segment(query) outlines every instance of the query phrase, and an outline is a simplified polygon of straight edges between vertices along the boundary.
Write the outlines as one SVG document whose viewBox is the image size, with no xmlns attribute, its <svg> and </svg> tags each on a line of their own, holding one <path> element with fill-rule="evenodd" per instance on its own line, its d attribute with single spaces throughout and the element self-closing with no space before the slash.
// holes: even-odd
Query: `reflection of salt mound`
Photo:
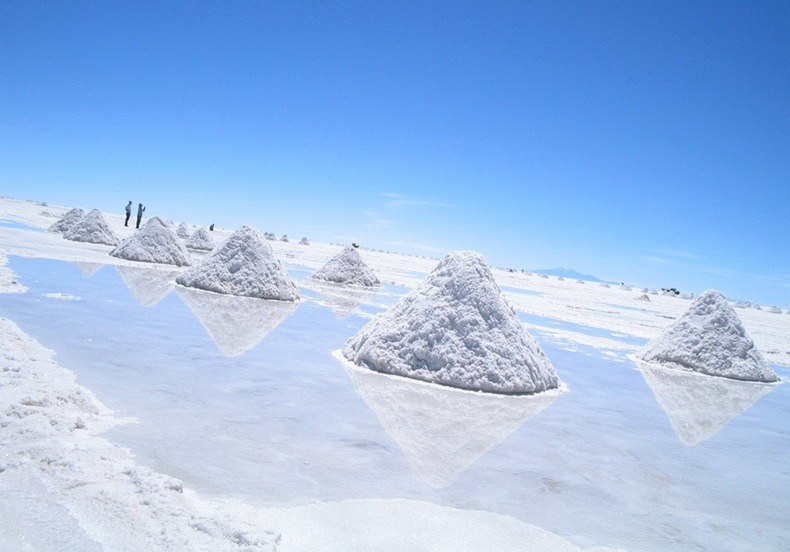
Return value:
<svg viewBox="0 0 790 552">
<path fill-rule="evenodd" d="M 189 266 L 191 262 L 189 255 L 181 241 L 160 217 L 153 217 L 137 232 L 125 240 L 109 254 L 113 256 L 135 261 L 185 266 Z"/>
<path fill-rule="evenodd" d="M 227 239 L 219 248 L 209 255 L 199 264 L 180 275 L 177 280 L 177 284 L 225 294 L 288 301 L 298 300 L 299 296 L 295 285 L 291 280 L 279 261 L 275 258 L 271 248 L 256 230 L 247 226 L 242 226 Z"/>
<path fill-rule="evenodd" d="M 343 362 L 359 394 L 377 416 L 383 427 L 404 452 L 416 478 L 437 488 L 449 485 L 482 455 L 505 439 L 508 435 L 548 406 L 556 399 L 558 393 L 545 393 L 534 396 L 508 396 L 464 391 L 374 372 Z"/>
<path fill-rule="evenodd" d="M 238 356 L 254 348 L 267 335 L 290 315 L 299 306 L 293 302 L 271 301 L 254 298 L 219 294 L 179 287 L 177 293 L 205 328 L 220 351 L 227 356 Z"/>
<path fill-rule="evenodd" d="M 97 272 L 105 265 L 100 263 L 82 262 L 75 262 L 77 267 L 80 272 L 84 277 L 89 278 L 93 276 Z"/>
<path fill-rule="evenodd" d="M 205 228 L 200 227 L 187 239 L 185 243 L 188 248 L 200 251 L 212 251 L 216 245 L 213 238 Z"/>
<path fill-rule="evenodd" d="M 175 286 L 174 281 L 179 272 L 171 270 L 163 270 L 152 268 L 121 266 L 115 266 L 116 269 L 127 286 L 132 292 L 137 301 L 142 305 L 146 307 L 150 307 L 155 305 L 171 292 Z"/>
<path fill-rule="evenodd" d="M 84 209 L 79 208 L 73 208 L 66 213 L 57 221 L 48 228 L 49 231 L 56 232 L 64 232 L 69 229 L 85 215 Z"/>
<path fill-rule="evenodd" d="M 744 328 L 736 313 L 721 294 L 715 291 L 707 291 L 694 300 L 687 311 L 661 334 L 649 342 L 637 355 L 641 360 L 670 367 L 739 380 L 750 381 L 773 382 L 779 379 L 747 336 Z"/>
<path fill-rule="evenodd" d="M 559 379 L 552 365 L 535 340 L 526 331 L 513 310 L 503 298 L 490 269 L 481 255 L 470 251 L 450 253 L 418 287 L 404 297 L 388 311 L 377 316 L 346 343 L 343 354 L 355 364 L 377 371 L 465 389 L 511 394 L 536 393 L 558 387 Z"/>
<path fill-rule="evenodd" d="M 713 378 L 698 374 L 639 362 L 640 371 L 666 414 L 678 438 L 687 445 L 695 446 L 712 437 L 727 425 L 730 421 L 744 412 L 766 394 L 774 390 L 778 385 L 733 380 L 724 378 Z"/>
<path fill-rule="evenodd" d="M 318 289 L 327 305 L 333 312 L 338 319 L 342 319 L 348 316 L 356 310 L 360 305 L 368 303 L 372 297 L 376 294 L 376 289 L 372 289 L 368 287 L 347 286 L 328 282 L 318 284 Z"/>
<path fill-rule="evenodd" d="M 327 262 L 322 268 L 312 275 L 312 279 L 322 280 L 331 282 L 364 286 L 375 286 L 379 284 L 379 280 L 375 274 L 362 259 L 357 249 L 351 246 L 348 246 L 338 254 Z"/>
<path fill-rule="evenodd" d="M 187 240 L 190 236 L 190 232 L 188 226 L 184 222 L 180 223 L 176 230 L 176 234 L 178 237 Z"/>
<path fill-rule="evenodd" d="M 63 237 L 68 240 L 89 243 L 109 245 L 117 245 L 119 241 L 117 237 L 106 222 L 100 211 L 93 209 L 88 213 L 74 223 L 63 232 Z"/>
</svg>

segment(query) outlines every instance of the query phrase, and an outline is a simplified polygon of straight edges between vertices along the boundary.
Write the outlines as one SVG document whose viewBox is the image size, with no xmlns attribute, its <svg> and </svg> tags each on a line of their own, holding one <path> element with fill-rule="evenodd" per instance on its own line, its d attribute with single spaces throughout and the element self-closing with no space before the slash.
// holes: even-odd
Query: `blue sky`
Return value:
<svg viewBox="0 0 790 552">
<path fill-rule="evenodd" d="M 436 256 L 455 249 L 477 249 L 494 265 L 530 269 L 566 266 L 607 279 L 697 292 L 714 287 L 729 297 L 790 306 L 790 2 L 314 2 L 32 2 L 11 0 L 0 3 L 0 195 L 120 212 L 128 199 L 148 205 L 148 214 L 230 228 L 246 223 L 279 234 Z"/>
</svg>

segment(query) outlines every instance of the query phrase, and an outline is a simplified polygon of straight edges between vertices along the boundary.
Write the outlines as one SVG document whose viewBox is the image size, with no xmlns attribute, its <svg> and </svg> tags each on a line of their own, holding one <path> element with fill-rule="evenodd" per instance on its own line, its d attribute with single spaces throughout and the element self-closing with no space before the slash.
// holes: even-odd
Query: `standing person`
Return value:
<svg viewBox="0 0 790 552">
<path fill-rule="evenodd" d="M 143 213 L 145 210 L 145 208 L 142 203 L 139 203 L 138 206 L 137 215 L 137 219 L 136 228 L 138 228 L 139 230 L 141 220 L 143 215 Z"/>
<path fill-rule="evenodd" d="M 125 208 L 126 213 L 125 224 L 128 228 L 128 222 L 130 218 L 131 214 L 132 206 L 132 202 L 130 199 L 129 201 Z"/>
</svg>

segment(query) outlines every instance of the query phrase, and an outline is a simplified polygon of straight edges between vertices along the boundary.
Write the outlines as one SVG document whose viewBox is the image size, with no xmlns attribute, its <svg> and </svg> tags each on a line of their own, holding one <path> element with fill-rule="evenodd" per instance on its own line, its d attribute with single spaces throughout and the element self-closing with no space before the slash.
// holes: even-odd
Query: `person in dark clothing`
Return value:
<svg viewBox="0 0 790 552">
<path fill-rule="evenodd" d="M 210 231 L 213 231 L 214 229 L 214 223 L 212 223 L 209 228 Z"/>
<path fill-rule="evenodd" d="M 136 228 L 138 228 L 139 229 L 142 217 L 145 210 L 145 208 L 142 203 L 138 203 L 137 219 Z"/>
<path fill-rule="evenodd" d="M 132 206 L 132 201 L 130 200 L 126 206 L 125 208 L 126 214 L 125 222 L 125 226 L 128 226 L 128 222 L 130 218 L 131 214 Z"/>
</svg>

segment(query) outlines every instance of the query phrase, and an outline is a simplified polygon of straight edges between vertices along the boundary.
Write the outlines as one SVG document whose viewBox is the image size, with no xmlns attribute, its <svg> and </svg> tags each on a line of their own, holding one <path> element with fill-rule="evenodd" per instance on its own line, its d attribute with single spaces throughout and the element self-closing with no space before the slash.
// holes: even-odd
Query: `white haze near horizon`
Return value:
<svg viewBox="0 0 790 552">
<path fill-rule="evenodd" d="M 0 225 L 1 281 L 4 291 L 0 316 L 18 326 L 2 325 L 7 367 L 42 366 L 38 381 L 19 379 L 19 412 L 34 412 L 18 423 L 32 424 L 39 411 L 58 424 L 68 417 L 60 402 L 41 397 L 75 397 L 75 390 L 61 374 L 73 373 L 102 406 L 79 422 L 85 427 L 81 449 L 64 436 L 32 439 L 8 435 L 22 464 L 5 454 L 0 479 L 6 490 L 0 511 L 0 548 L 47 549 L 132 550 L 142 542 L 152 549 L 191 549 L 306 550 L 451 550 L 477 548 L 503 550 L 593 550 L 597 545 L 632 550 L 736 549 L 781 550 L 790 546 L 790 535 L 782 516 L 789 492 L 783 472 L 790 441 L 783 420 L 787 420 L 787 386 L 757 386 L 690 378 L 636 364 L 628 357 L 687 307 L 685 299 L 651 295 L 649 304 L 639 301 L 640 290 L 496 271 L 501 290 L 546 351 L 570 390 L 538 401 L 500 400 L 382 376 L 339 363 L 331 354 L 372 316 L 387 308 L 434 267 L 434 260 L 362 251 L 385 285 L 373 294 L 316 285 L 307 278 L 340 248 L 335 246 L 271 242 L 305 297 L 294 309 L 271 309 L 192 294 L 173 286 L 174 272 L 108 257 L 106 247 L 68 242 L 55 234 L 34 231 L 54 221 L 59 208 L 1 200 Z M 782 376 L 787 377 L 790 316 L 751 309 L 737 309 L 758 346 Z M 24 333 L 56 352 L 57 366 L 40 361 L 47 354 L 25 340 Z M 117 472 L 102 467 L 92 448 L 123 465 Z M 105 496 L 106 520 L 91 504 L 93 490 Z M 113 229 L 124 233 L 121 217 L 107 215 Z M 57 457 L 66 460 L 55 468 L 36 467 Z"/>
</svg>

